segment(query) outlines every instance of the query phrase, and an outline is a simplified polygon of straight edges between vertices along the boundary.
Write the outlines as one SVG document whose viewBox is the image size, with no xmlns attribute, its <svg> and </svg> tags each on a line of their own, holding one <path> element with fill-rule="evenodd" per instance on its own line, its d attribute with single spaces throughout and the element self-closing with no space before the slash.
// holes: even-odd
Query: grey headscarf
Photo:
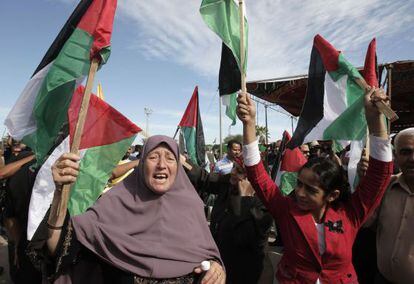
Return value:
<svg viewBox="0 0 414 284">
<path fill-rule="evenodd" d="M 203 204 L 189 180 L 182 166 L 178 163 L 177 176 L 171 188 L 165 193 L 161 195 L 153 193 L 144 182 L 144 166 L 147 155 L 155 148 L 162 143 L 169 147 L 179 162 L 179 152 L 177 143 L 171 138 L 164 136 L 153 136 L 148 139 L 144 147 L 140 164 L 134 172 L 120 184 L 113 188 L 99 199 L 93 207 L 83 214 L 72 218 L 73 228 L 80 243 L 104 260 L 121 270 L 145 277 L 158 278 L 169 278 L 178 277 L 189 273 L 205 259 L 220 259 L 219 251 L 211 235 L 203 210 Z"/>
</svg>

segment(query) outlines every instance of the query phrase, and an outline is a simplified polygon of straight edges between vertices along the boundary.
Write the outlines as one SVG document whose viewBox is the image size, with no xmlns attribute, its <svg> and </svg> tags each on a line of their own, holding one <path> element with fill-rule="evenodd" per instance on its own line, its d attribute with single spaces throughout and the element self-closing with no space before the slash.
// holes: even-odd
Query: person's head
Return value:
<svg viewBox="0 0 414 284">
<path fill-rule="evenodd" d="M 142 145 L 137 145 L 139 144 L 135 145 L 135 152 L 141 153 L 142 151 Z"/>
<path fill-rule="evenodd" d="M 309 148 L 310 158 L 312 158 L 319 157 L 321 153 L 321 148 L 319 143 L 316 140 L 309 143 L 310 149 Z"/>
<path fill-rule="evenodd" d="M 25 145 L 19 141 L 13 139 L 12 142 L 11 146 L 11 150 L 13 154 L 17 154 L 21 152 L 24 149 Z"/>
<path fill-rule="evenodd" d="M 300 146 L 300 149 L 303 155 L 307 158 L 309 157 L 309 152 L 310 154 L 309 147 L 307 144 L 304 144 Z"/>
<path fill-rule="evenodd" d="M 283 140 L 278 140 L 275 142 L 275 147 L 273 148 L 277 151 L 279 151 L 282 141 Z"/>
<path fill-rule="evenodd" d="M 330 159 L 320 157 L 309 160 L 300 170 L 298 174 L 297 184 L 295 191 L 296 199 L 300 208 L 306 211 L 315 211 L 323 208 L 330 204 L 334 204 L 341 201 L 345 201 L 349 196 L 349 187 L 345 176 L 340 166 L 335 162 Z"/>
<path fill-rule="evenodd" d="M 414 180 L 414 127 L 408 128 L 401 131 L 396 135 L 394 142 L 394 151 L 395 161 L 398 165 L 402 173 L 405 178 L 410 180 Z"/>
<path fill-rule="evenodd" d="M 331 140 L 327 140 L 325 141 L 320 141 L 320 154 L 325 157 L 332 156 L 333 152 L 332 146 L 332 142 Z"/>
<path fill-rule="evenodd" d="M 143 154 L 143 173 L 146 186 L 152 191 L 157 194 L 165 194 L 171 187 L 174 184 L 178 169 L 178 147 L 175 142 L 170 138 L 165 136 L 157 135 L 149 138 L 144 147 Z"/>
<path fill-rule="evenodd" d="M 237 186 L 239 181 L 243 180 L 247 177 L 246 174 L 245 168 L 241 165 L 239 163 L 235 162 L 233 165 L 233 168 L 231 172 L 230 180 L 229 180 L 231 185 L 236 186 Z"/>
<path fill-rule="evenodd" d="M 239 141 L 235 140 L 230 140 L 227 144 L 227 154 L 229 159 L 232 160 L 235 158 L 239 157 L 241 154 L 242 149 L 242 145 Z"/>
</svg>

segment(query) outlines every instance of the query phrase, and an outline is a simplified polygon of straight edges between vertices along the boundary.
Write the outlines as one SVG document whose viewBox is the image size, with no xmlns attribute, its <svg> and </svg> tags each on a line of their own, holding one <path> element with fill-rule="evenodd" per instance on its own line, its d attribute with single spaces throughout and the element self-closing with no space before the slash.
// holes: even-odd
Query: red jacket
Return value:
<svg viewBox="0 0 414 284">
<path fill-rule="evenodd" d="M 325 212 L 324 223 L 342 221 L 342 232 L 333 229 L 329 230 L 328 226 L 324 225 L 326 248 L 325 252 L 321 257 L 319 250 L 317 232 L 313 217 L 310 213 L 300 210 L 293 197 L 283 197 L 278 188 L 269 176 L 261 163 L 247 168 L 247 175 L 256 192 L 275 219 L 276 223 L 280 230 L 285 247 L 283 256 L 279 264 L 276 276 L 280 283 L 316 284 L 318 277 L 322 283 L 359 283 L 352 262 L 352 247 L 359 228 L 379 204 L 389 181 L 392 171 L 392 162 L 382 162 L 370 157 L 369 167 L 366 175 L 348 202 L 342 203 L 335 207 L 329 207 Z"/>
</svg>

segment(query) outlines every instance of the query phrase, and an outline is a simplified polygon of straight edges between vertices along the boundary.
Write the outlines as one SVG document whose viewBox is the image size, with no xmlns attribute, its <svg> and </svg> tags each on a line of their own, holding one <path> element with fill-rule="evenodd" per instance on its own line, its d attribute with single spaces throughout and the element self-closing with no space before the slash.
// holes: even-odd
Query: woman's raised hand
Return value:
<svg viewBox="0 0 414 284">
<path fill-rule="evenodd" d="M 241 121 L 245 124 L 251 124 L 255 125 L 256 112 L 256 108 L 254 103 L 253 101 L 247 93 L 240 93 L 238 96 L 237 100 L 238 104 L 237 109 L 237 115 Z"/>
<path fill-rule="evenodd" d="M 379 109 L 375 104 L 377 102 L 382 101 L 387 104 L 389 104 L 389 99 L 382 88 L 375 88 L 373 87 L 367 91 L 365 95 L 364 101 L 365 107 L 365 114 L 370 134 L 372 134 L 379 137 L 386 138 L 388 137 L 387 130 L 385 125 L 384 120 Z"/>
<path fill-rule="evenodd" d="M 79 162 L 80 158 L 78 155 L 71 153 L 66 153 L 61 156 L 54 164 L 52 167 L 52 173 L 53 179 L 57 187 L 60 187 L 66 184 L 71 184 L 75 182 L 79 172 Z"/>
<path fill-rule="evenodd" d="M 379 116 L 381 112 L 379 111 L 378 107 L 376 107 L 375 103 L 379 101 L 383 101 L 384 103 L 389 104 L 389 98 L 386 94 L 383 88 L 375 88 L 373 87 L 367 91 L 365 95 L 365 110 L 367 118 L 367 120 L 370 118 L 374 117 Z"/>
</svg>

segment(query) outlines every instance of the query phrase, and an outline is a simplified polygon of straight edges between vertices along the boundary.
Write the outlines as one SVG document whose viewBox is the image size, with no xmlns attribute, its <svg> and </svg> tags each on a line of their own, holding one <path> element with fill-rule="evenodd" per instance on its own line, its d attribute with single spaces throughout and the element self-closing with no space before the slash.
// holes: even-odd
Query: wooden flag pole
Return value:
<svg viewBox="0 0 414 284">
<path fill-rule="evenodd" d="M 392 79 L 392 71 L 393 65 L 391 64 L 387 70 L 387 94 L 390 100 L 390 107 L 392 107 L 391 102 L 391 97 L 392 83 L 391 85 Z M 394 122 L 390 120 L 387 127 L 388 135 L 392 134 L 391 133 L 391 123 Z"/>
<path fill-rule="evenodd" d="M 81 106 L 79 112 L 78 120 L 76 126 L 75 132 L 71 147 L 71 153 L 79 154 L 79 149 L 84 126 L 89 105 L 94 79 L 96 73 L 99 65 L 99 59 L 94 58 L 91 63 L 90 67 L 87 81 L 83 97 Z M 57 208 L 56 215 L 58 218 L 62 213 L 66 213 L 68 200 L 69 200 L 71 184 L 64 185 L 61 193 L 61 197 L 60 202 Z"/>
<path fill-rule="evenodd" d="M 392 122 L 396 121 L 398 119 L 398 115 L 387 105 L 382 101 L 378 101 L 380 102 L 376 102 L 375 104 L 382 113 Z M 370 87 L 362 77 L 361 79 L 357 79 L 355 80 L 358 85 L 365 91 L 369 89 Z"/>
<path fill-rule="evenodd" d="M 246 83 L 246 74 L 244 69 L 245 63 L 245 54 L 244 37 L 245 25 L 244 17 L 245 19 L 244 4 L 244 0 L 239 0 L 239 11 L 240 31 L 240 61 L 241 81 L 241 90 L 243 94 L 247 92 Z"/>
</svg>

